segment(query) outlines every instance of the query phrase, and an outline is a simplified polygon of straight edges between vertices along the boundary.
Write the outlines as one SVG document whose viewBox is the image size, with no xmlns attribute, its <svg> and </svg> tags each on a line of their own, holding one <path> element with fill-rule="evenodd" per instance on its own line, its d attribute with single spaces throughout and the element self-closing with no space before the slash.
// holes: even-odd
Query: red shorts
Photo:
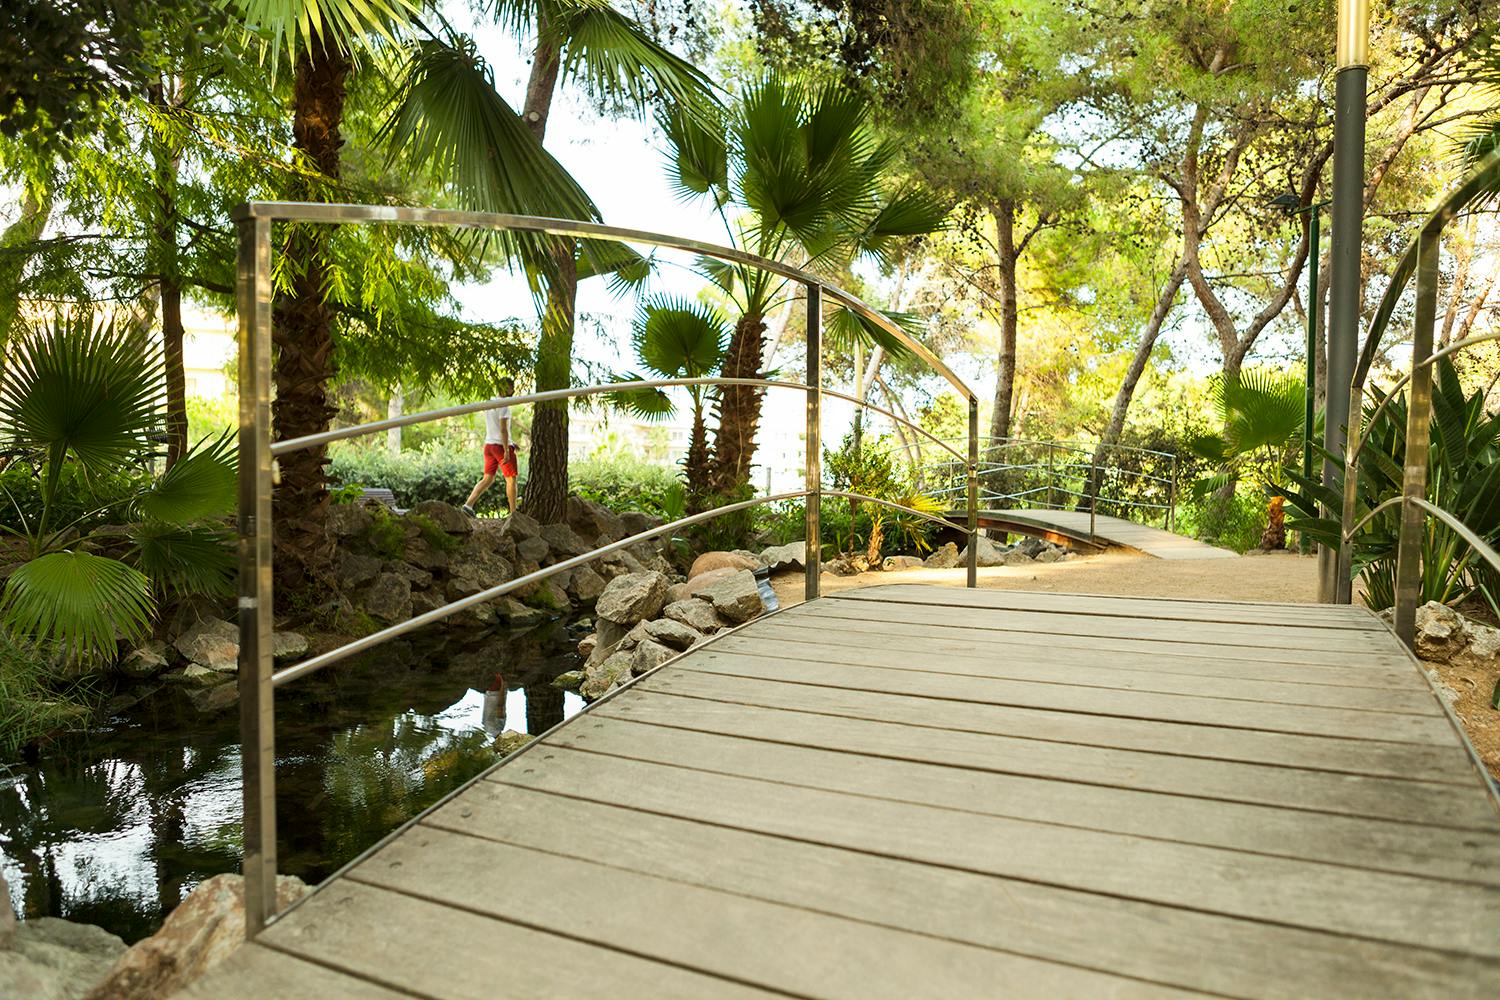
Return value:
<svg viewBox="0 0 1500 1000">
<path fill-rule="evenodd" d="M 516 478 L 518 470 L 516 445 L 512 444 L 508 449 L 499 444 L 487 443 L 483 447 L 484 475 L 494 475 L 498 469 L 505 478 Z"/>
</svg>

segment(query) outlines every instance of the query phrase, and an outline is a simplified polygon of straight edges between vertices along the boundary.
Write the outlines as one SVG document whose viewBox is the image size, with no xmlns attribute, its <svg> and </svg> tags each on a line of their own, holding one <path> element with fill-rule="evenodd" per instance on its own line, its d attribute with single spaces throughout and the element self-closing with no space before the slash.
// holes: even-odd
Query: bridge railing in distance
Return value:
<svg viewBox="0 0 1500 1000">
<path fill-rule="evenodd" d="M 894 507 L 965 532 L 968 537 L 967 585 L 977 583 L 977 397 L 937 356 L 863 301 L 809 272 L 735 249 L 681 238 L 578 221 L 387 206 L 269 202 L 249 202 L 234 211 L 238 234 L 237 296 L 239 324 L 239 683 L 243 784 L 246 935 L 252 939 L 276 917 L 275 690 L 375 646 L 639 542 L 763 504 L 800 498 L 805 502 L 805 598 L 816 598 L 820 591 L 821 499 L 828 495 Z M 302 450 L 402 427 L 504 407 L 639 389 L 692 386 L 750 386 L 805 395 L 807 456 L 804 488 L 728 504 L 667 523 L 486 589 L 276 671 L 272 653 L 274 610 L 272 506 L 276 458 Z M 273 443 L 271 413 L 272 225 L 276 223 L 420 225 L 533 233 L 671 248 L 763 270 L 804 286 L 806 302 L 807 376 L 805 382 L 725 378 L 688 378 L 606 384 L 547 391 L 414 413 Z M 821 466 L 822 397 L 833 396 L 880 413 L 953 455 L 967 470 L 967 525 L 888 501 L 823 488 Z M 822 310 L 825 297 L 876 325 L 949 382 L 969 401 L 967 455 L 901 416 L 822 385 Z"/>
<path fill-rule="evenodd" d="M 1389 316 L 1413 271 L 1416 279 L 1411 371 L 1393 383 L 1362 428 L 1363 381 L 1385 325 L 1382 318 L 1373 327 L 1353 380 L 1344 474 L 1340 543 L 1335 564 L 1332 594 L 1335 603 L 1351 604 L 1353 584 L 1353 542 L 1360 529 L 1389 509 L 1400 508 L 1393 614 L 1394 630 L 1403 642 L 1415 650 L 1415 618 L 1421 591 L 1423 536 L 1428 516 L 1438 519 L 1468 544 L 1473 553 L 1500 573 L 1500 554 L 1457 516 L 1426 499 L 1433 397 L 1433 365 L 1439 360 L 1486 341 L 1500 340 L 1500 333 L 1472 336 L 1433 350 L 1439 280 L 1439 251 L 1444 228 L 1477 193 L 1500 178 L 1500 151 L 1494 151 L 1461 183 L 1427 219 L 1387 291 L 1376 316 Z M 1379 416 L 1404 385 L 1409 385 L 1402 492 L 1380 503 L 1356 519 L 1360 460 Z"/>
<path fill-rule="evenodd" d="M 1159 523 L 1174 531 L 1179 480 L 1177 455 L 1170 452 L 1120 445 L 1101 445 L 1085 442 L 1060 442 L 1010 437 L 980 439 L 977 469 L 980 508 L 1017 507 L 1090 511 L 1091 516 L 1101 512 L 1149 523 Z M 962 467 L 946 459 L 920 463 L 917 472 L 920 485 L 928 495 L 957 497 L 963 491 Z"/>
</svg>

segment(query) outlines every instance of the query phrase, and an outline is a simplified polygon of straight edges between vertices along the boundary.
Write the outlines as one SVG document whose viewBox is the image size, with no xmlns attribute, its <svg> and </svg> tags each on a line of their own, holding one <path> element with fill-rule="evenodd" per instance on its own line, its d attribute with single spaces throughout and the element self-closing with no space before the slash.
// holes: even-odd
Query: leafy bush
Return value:
<svg viewBox="0 0 1500 1000">
<path fill-rule="evenodd" d="M 1179 501 L 1176 518 L 1176 530 L 1205 542 L 1243 553 L 1260 545 L 1266 521 L 1266 509 L 1263 495 L 1257 490 L 1241 490 L 1225 501 L 1212 496 L 1183 498 Z"/>
<path fill-rule="evenodd" d="M 57 494 L 53 503 L 54 524 L 77 523 L 80 530 L 86 530 L 119 516 L 121 504 L 140 491 L 150 478 L 146 471 L 137 469 L 89 471 L 79 463 L 66 462 L 61 465 Z M 0 474 L 0 528 L 18 531 L 23 529 L 22 511 L 31 516 L 42 508 L 42 473 L 23 459 L 14 461 Z"/>
<path fill-rule="evenodd" d="M 483 471 L 481 447 L 477 444 L 467 444 L 449 439 L 431 443 L 417 450 L 405 450 L 393 456 L 382 444 L 351 445 L 333 450 L 329 473 L 334 482 L 346 487 L 388 488 L 393 492 L 399 507 L 411 507 L 424 500 L 437 500 L 457 506 L 463 504 Z M 476 507 L 479 512 L 498 512 L 505 508 L 505 490 L 498 482 L 480 500 Z M 522 453 L 520 479 L 524 481 L 526 455 Z"/>
<path fill-rule="evenodd" d="M 676 470 L 629 456 L 608 459 L 596 458 L 570 462 L 570 483 L 574 493 L 617 511 L 635 510 L 670 519 L 681 517 L 682 484 Z"/>
<path fill-rule="evenodd" d="M 22 747 L 47 734 L 76 723 L 91 711 L 98 698 L 86 682 L 58 682 L 54 677 L 56 672 L 41 647 L 19 644 L 0 631 L 0 758 L 12 758 Z"/>
</svg>

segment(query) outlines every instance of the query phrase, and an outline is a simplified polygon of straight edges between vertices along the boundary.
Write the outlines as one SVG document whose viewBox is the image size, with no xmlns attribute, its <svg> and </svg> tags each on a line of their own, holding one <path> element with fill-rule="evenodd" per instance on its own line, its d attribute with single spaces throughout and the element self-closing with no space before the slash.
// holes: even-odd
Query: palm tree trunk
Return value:
<svg viewBox="0 0 1500 1000">
<path fill-rule="evenodd" d="M 20 285 L 29 255 L 18 250 L 40 238 L 50 217 L 52 206 L 50 192 L 44 195 L 27 185 L 19 217 L 0 234 L 0 251 L 9 251 L 0 255 L 0 355 L 8 344 L 14 323 L 18 315 L 21 297 Z"/>
<path fill-rule="evenodd" d="M 1001 327 L 1001 345 L 997 363 L 997 380 L 990 426 L 990 438 L 997 441 L 1010 436 L 1014 398 L 1018 325 L 1017 282 L 1017 252 L 1014 235 L 1015 201 L 1001 198 L 994 207 L 998 254 L 998 275 Z"/>
<path fill-rule="evenodd" d="M 179 261 L 179 212 L 176 195 L 181 156 L 159 137 L 152 142 L 153 182 L 157 215 L 154 228 L 159 256 L 158 279 L 166 389 L 167 468 L 176 463 L 187 450 L 188 428 L 185 391 L 186 382 L 183 349 L 184 331 L 181 310 L 182 286 Z M 174 80 L 154 83 L 148 90 L 148 101 L 163 114 L 169 114 L 179 106 L 176 94 L 167 92 Z"/>
<path fill-rule="evenodd" d="M 749 482 L 749 470 L 755 451 L 755 440 L 764 389 L 746 386 L 722 386 L 719 393 L 719 422 L 714 445 L 711 487 L 715 493 L 728 497 Z M 725 378 L 760 378 L 767 325 L 762 315 L 753 311 L 745 315 L 736 324 L 721 370 Z"/>
<path fill-rule="evenodd" d="M 290 274 L 290 291 L 276 302 L 273 315 L 273 338 L 276 348 L 273 414 L 275 438 L 283 440 L 326 430 L 337 410 L 329 403 L 328 386 L 335 373 L 333 357 L 333 316 L 324 295 L 329 227 L 300 225 L 289 232 L 284 252 Z M 329 500 L 325 477 L 326 448 L 316 447 L 283 456 L 279 461 L 281 478 L 275 499 L 278 578 L 282 585 L 301 590 L 328 575 L 332 552 L 322 527 Z M 294 83 L 293 143 L 309 167 L 333 181 L 340 177 L 341 130 L 351 59 L 334 48 L 309 49 L 297 59 Z M 315 183 L 303 183 L 297 195 L 308 200 L 325 200 Z"/>
<path fill-rule="evenodd" d="M 166 464 L 169 469 L 186 453 L 188 446 L 188 423 L 186 407 L 186 384 L 184 354 L 184 328 L 181 309 L 182 286 L 176 279 L 164 278 L 160 285 L 163 355 L 165 366 L 167 398 L 166 426 L 167 442 Z"/>
<path fill-rule="evenodd" d="M 701 393 L 694 396 L 694 411 L 689 445 L 684 465 L 689 505 L 694 513 L 699 510 L 698 501 L 709 493 L 710 455 Z"/>
</svg>

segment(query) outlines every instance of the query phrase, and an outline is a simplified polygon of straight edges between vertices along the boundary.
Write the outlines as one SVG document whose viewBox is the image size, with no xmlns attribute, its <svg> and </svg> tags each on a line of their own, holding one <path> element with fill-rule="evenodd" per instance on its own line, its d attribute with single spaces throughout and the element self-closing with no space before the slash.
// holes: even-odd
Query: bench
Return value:
<svg viewBox="0 0 1500 1000">
<path fill-rule="evenodd" d="M 367 488 L 361 490 L 361 502 L 375 502 L 381 504 L 389 509 L 394 513 L 400 515 L 407 513 L 407 509 L 397 507 L 395 495 L 392 490 L 385 488 Z"/>
</svg>

